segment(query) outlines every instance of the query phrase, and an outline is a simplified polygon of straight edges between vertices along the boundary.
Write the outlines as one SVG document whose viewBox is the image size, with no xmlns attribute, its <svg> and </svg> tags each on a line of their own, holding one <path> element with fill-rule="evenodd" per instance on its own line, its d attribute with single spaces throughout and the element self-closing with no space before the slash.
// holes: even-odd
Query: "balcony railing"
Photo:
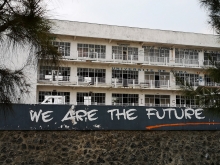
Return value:
<svg viewBox="0 0 220 165">
<path fill-rule="evenodd" d="M 191 86 L 199 86 L 201 84 L 198 80 L 196 81 L 184 81 L 184 85 L 188 85 L 189 84 Z M 176 82 L 176 85 L 181 86 L 179 85 L 183 85 L 179 82 Z"/>
<path fill-rule="evenodd" d="M 119 106 L 138 106 L 140 104 L 138 103 L 117 103 L 113 102 L 112 105 Z"/>
<path fill-rule="evenodd" d="M 138 55 L 129 55 L 117 54 L 113 53 L 112 56 L 112 58 L 114 62 L 127 63 L 136 63 L 138 60 Z"/>
<path fill-rule="evenodd" d="M 145 80 L 144 82 L 140 82 L 140 87 L 143 88 L 169 88 L 170 86 L 170 81 L 168 80 Z"/>
<path fill-rule="evenodd" d="M 145 62 L 149 64 L 165 65 L 168 65 L 169 61 L 169 57 L 161 57 L 149 56 L 145 56 L 144 59 Z"/>
<path fill-rule="evenodd" d="M 38 80 L 43 81 L 60 81 L 58 82 L 63 81 L 65 82 L 70 81 L 70 76 L 65 76 L 55 75 L 51 75 L 39 74 L 38 76 Z"/>
<path fill-rule="evenodd" d="M 213 66 L 213 61 L 208 60 L 204 60 L 203 65 L 206 66 Z M 214 63 L 219 64 L 220 62 L 220 61 L 214 61 Z"/>
<path fill-rule="evenodd" d="M 218 86 L 219 88 L 220 84 L 220 83 L 212 82 L 205 82 L 205 86 Z"/>
<path fill-rule="evenodd" d="M 154 107 L 170 107 L 170 104 L 161 104 L 149 103 L 145 103 L 145 106 Z"/>
<path fill-rule="evenodd" d="M 183 66 L 198 67 L 199 67 L 199 60 L 197 59 L 187 59 L 179 58 L 175 58 L 175 64 Z"/>
<path fill-rule="evenodd" d="M 105 78 L 103 77 L 86 77 L 78 76 L 78 84 L 85 84 L 92 85 L 105 84 L 106 82 Z"/>
<path fill-rule="evenodd" d="M 105 103 L 91 102 L 76 102 L 76 105 L 107 105 Z"/>
<path fill-rule="evenodd" d="M 83 52 L 78 52 L 78 56 L 77 56 L 79 60 L 98 60 L 96 61 L 100 60 L 104 60 L 106 58 L 106 54 L 104 53 L 90 52 L 85 52 L 81 53 Z"/>
<path fill-rule="evenodd" d="M 129 86 L 133 86 L 133 87 L 137 85 L 138 85 L 138 79 L 132 79 L 118 78 L 112 78 L 112 83 L 115 87 L 120 86 L 128 87 Z"/>
<path fill-rule="evenodd" d="M 199 106 L 200 105 L 196 105 L 184 104 L 176 104 L 176 107 L 180 107 L 193 108 L 198 108 Z"/>
</svg>

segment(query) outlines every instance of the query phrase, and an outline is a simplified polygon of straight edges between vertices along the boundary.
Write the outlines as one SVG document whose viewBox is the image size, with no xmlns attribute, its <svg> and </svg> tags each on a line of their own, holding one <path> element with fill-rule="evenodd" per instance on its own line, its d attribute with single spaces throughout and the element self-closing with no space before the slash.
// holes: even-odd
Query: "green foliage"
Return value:
<svg viewBox="0 0 220 165">
<path fill-rule="evenodd" d="M 204 111 L 207 113 L 213 115 L 220 115 L 220 87 L 218 86 L 202 86 L 194 87 L 190 84 L 186 82 L 184 82 L 179 78 L 175 72 L 173 72 L 174 76 L 176 77 L 176 81 L 179 82 L 181 90 L 182 95 L 186 96 L 187 97 L 195 97 L 199 106 L 200 107 L 205 109 L 209 111 Z M 210 20 L 208 22 L 218 35 L 220 34 L 220 1 L 218 0 L 199 0 L 202 7 L 203 6 L 207 10 L 209 17 Z M 212 67 L 206 68 L 203 69 L 203 72 L 211 78 L 211 80 L 217 84 L 220 84 L 220 63 L 217 62 L 212 60 L 210 56 L 209 61 L 211 61 Z"/>
<path fill-rule="evenodd" d="M 208 23 L 210 24 L 213 29 L 214 27 L 215 32 L 218 34 L 220 34 L 220 1 L 218 0 L 200 0 L 201 5 L 207 9 L 209 16 L 210 19 Z"/>
<path fill-rule="evenodd" d="M 8 48 L 23 48 L 28 46 L 31 53 L 28 55 L 37 62 L 35 63 L 42 62 L 53 65 L 59 65 L 59 60 L 61 56 L 55 47 L 51 45 L 50 39 L 52 38 L 51 31 L 52 24 L 46 17 L 46 8 L 42 5 L 43 0 L 0 0 L 0 44 L 8 45 Z M 27 94 L 31 85 L 27 83 L 27 78 L 24 73 L 24 70 L 28 63 L 27 61 L 26 65 L 21 68 L 16 70 L 12 70 L 4 65 L 0 63 L 0 103 L 5 103 L 5 105 L 9 105 L 14 102 L 17 102 L 17 95 Z M 0 59 L 7 59 L 7 55 L 0 53 Z"/>
</svg>

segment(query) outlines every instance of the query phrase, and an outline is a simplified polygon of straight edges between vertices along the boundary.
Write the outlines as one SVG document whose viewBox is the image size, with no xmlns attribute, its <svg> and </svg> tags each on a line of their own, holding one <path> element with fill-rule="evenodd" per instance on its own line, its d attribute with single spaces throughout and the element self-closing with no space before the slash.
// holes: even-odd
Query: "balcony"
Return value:
<svg viewBox="0 0 220 165">
<path fill-rule="evenodd" d="M 206 67 L 213 67 L 214 66 L 213 63 L 220 64 L 220 61 L 216 61 L 204 60 L 203 65 Z"/>
<path fill-rule="evenodd" d="M 144 59 L 144 63 L 148 64 L 151 65 L 149 64 L 160 65 L 168 65 L 169 63 L 169 58 L 167 57 L 161 57 L 149 56 L 145 56 Z"/>
<path fill-rule="evenodd" d="M 122 63 L 129 64 L 133 64 L 138 62 L 138 55 L 130 55 L 116 54 L 113 53 L 112 58 L 113 62 L 116 63 Z"/>
<path fill-rule="evenodd" d="M 39 74 L 38 76 L 38 80 L 41 81 L 45 81 L 49 82 L 47 81 L 52 82 L 69 82 L 70 80 L 70 76 L 66 76 L 56 75 L 49 75 Z"/>
<path fill-rule="evenodd" d="M 200 67 L 199 62 L 199 60 L 190 59 L 176 58 L 175 59 L 175 65 L 181 66 L 192 67 Z"/>
<path fill-rule="evenodd" d="M 170 86 L 170 81 L 168 80 L 145 80 L 144 82 L 140 82 L 140 87 L 143 88 L 167 88 L 167 90 Z"/>
<path fill-rule="evenodd" d="M 113 102 L 112 105 L 119 106 L 139 106 L 139 103 L 119 103 Z"/>
<path fill-rule="evenodd" d="M 196 105 L 186 104 L 176 104 L 176 107 L 180 107 L 191 108 L 198 108 L 199 106 L 200 105 Z M 201 107 L 200 106 L 200 108 L 201 108 Z"/>
<path fill-rule="evenodd" d="M 138 83 L 138 79 L 132 79 L 118 78 L 112 78 L 112 85 L 114 85 L 114 87 L 120 87 L 118 86 L 123 87 L 134 87 L 140 85 Z"/>
<path fill-rule="evenodd" d="M 84 60 L 99 61 L 105 61 L 106 55 L 105 53 L 90 52 L 84 52 L 82 53 L 78 52 L 77 60 Z"/>
<path fill-rule="evenodd" d="M 149 103 L 145 103 L 145 106 L 152 107 L 170 107 L 170 104 L 161 104 Z"/>
<path fill-rule="evenodd" d="M 104 103 L 92 102 L 88 102 L 86 101 L 84 102 L 76 102 L 76 105 L 107 105 Z"/>
<path fill-rule="evenodd" d="M 212 86 L 219 87 L 220 85 L 220 83 L 212 82 L 205 82 L 205 86 Z"/>
<path fill-rule="evenodd" d="M 96 86 L 101 85 L 105 85 L 106 83 L 106 81 L 104 77 L 85 77 L 79 76 L 78 79 L 78 85 L 95 85 Z"/>
</svg>

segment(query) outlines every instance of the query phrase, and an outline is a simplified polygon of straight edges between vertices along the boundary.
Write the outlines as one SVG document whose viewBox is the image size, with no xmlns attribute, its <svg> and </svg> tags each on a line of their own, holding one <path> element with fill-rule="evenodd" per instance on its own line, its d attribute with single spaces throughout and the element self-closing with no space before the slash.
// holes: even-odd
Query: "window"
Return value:
<svg viewBox="0 0 220 165">
<path fill-rule="evenodd" d="M 77 95 L 77 104 L 80 105 L 105 105 L 105 93 L 91 93 L 93 92 L 86 93 L 82 93 L 78 92 Z"/>
<path fill-rule="evenodd" d="M 209 60 L 210 59 L 214 61 L 220 61 L 220 53 L 216 52 L 205 52 L 204 55 L 204 60 Z"/>
<path fill-rule="evenodd" d="M 138 60 L 138 48 L 134 47 L 130 47 L 116 46 L 112 46 L 112 59 L 128 60 Z"/>
<path fill-rule="evenodd" d="M 190 97 L 186 97 L 178 95 L 176 95 L 176 106 L 179 107 L 188 107 L 193 108 L 198 107 L 198 102 L 197 102 L 195 97 L 191 97 L 190 99 Z"/>
<path fill-rule="evenodd" d="M 168 95 L 145 95 L 145 105 L 148 106 L 156 106 L 165 107 L 169 107 L 170 105 L 170 96 Z"/>
<path fill-rule="evenodd" d="M 154 61 L 153 60 L 153 58 L 155 58 L 158 60 L 156 61 L 155 62 L 162 62 L 161 60 L 166 57 L 167 58 L 169 58 L 169 49 L 167 48 L 157 48 L 151 47 L 147 46 L 149 47 L 145 47 L 144 52 L 145 60 L 148 60 L 149 57 L 152 62 L 154 62 Z M 168 59 L 167 62 L 169 61 Z"/>
<path fill-rule="evenodd" d="M 53 41 L 52 44 L 53 45 L 56 47 L 57 47 L 59 54 L 60 52 L 62 56 L 70 56 L 70 43 L 68 42 L 61 42 Z"/>
<path fill-rule="evenodd" d="M 39 97 L 38 102 L 40 103 L 44 101 L 45 100 L 45 96 L 65 96 L 65 103 L 68 104 L 70 103 L 70 92 L 58 92 L 54 91 L 56 92 L 44 91 L 39 91 Z"/>
<path fill-rule="evenodd" d="M 180 49 L 175 49 L 175 63 L 188 64 L 198 64 L 198 51 L 194 50 Z"/>
<path fill-rule="evenodd" d="M 106 46 L 105 45 L 101 45 L 87 44 L 79 44 L 81 43 L 77 44 L 78 56 L 79 57 L 97 58 L 100 58 L 105 59 L 106 50 Z"/>
<path fill-rule="evenodd" d="M 69 81 L 70 79 L 70 67 L 61 67 L 57 68 L 59 67 L 44 66 L 40 66 L 40 71 L 39 80 L 43 80 L 56 81 Z"/>
<path fill-rule="evenodd" d="M 220 62 L 220 53 L 218 52 L 205 52 L 204 55 L 204 65 L 212 65 L 214 61 L 215 62 Z"/>
<path fill-rule="evenodd" d="M 116 83 L 122 83 L 123 80 L 125 80 L 129 83 L 127 84 L 133 84 L 133 80 L 135 80 L 135 84 L 138 84 L 138 71 L 126 70 L 116 70 L 112 69 L 112 76 L 113 80 L 117 79 Z"/>
<path fill-rule="evenodd" d="M 145 80 L 170 80 L 170 73 L 166 72 L 155 72 L 145 71 Z"/>
<path fill-rule="evenodd" d="M 169 86 L 170 74 L 171 73 L 165 72 L 164 73 L 165 70 L 161 72 L 157 72 L 145 71 L 145 78 L 144 83 L 148 84 L 148 86 L 151 85 L 157 88 L 163 87 L 167 87 Z"/>
<path fill-rule="evenodd" d="M 77 73 L 79 82 L 83 82 L 87 80 L 93 81 L 93 80 L 95 81 L 97 77 L 98 81 L 99 82 L 105 83 L 106 70 L 105 69 L 101 69 L 87 68 L 77 68 Z"/>
<path fill-rule="evenodd" d="M 218 83 L 217 83 L 207 75 L 204 76 L 205 86 L 220 86 L 220 84 Z"/>
<path fill-rule="evenodd" d="M 180 49 L 175 49 L 175 58 L 181 59 L 185 59 L 198 60 L 198 51 L 194 50 Z"/>
<path fill-rule="evenodd" d="M 113 93 L 112 96 L 112 105 L 127 105 L 138 106 L 138 94 L 119 94 Z"/>
<path fill-rule="evenodd" d="M 184 83 L 188 83 L 193 86 L 198 86 L 199 84 L 199 75 L 197 74 L 180 73 L 176 73 L 176 75 L 179 79 L 180 81 L 177 81 L 177 77 L 176 80 L 176 85 L 181 85 L 181 82 Z"/>
</svg>

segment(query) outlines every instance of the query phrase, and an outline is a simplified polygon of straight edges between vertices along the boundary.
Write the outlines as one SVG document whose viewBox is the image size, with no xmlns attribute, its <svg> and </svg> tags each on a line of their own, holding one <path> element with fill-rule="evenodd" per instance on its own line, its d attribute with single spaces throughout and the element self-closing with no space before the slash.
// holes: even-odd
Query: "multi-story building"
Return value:
<svg viewBox="0 0 220 165">
<path fill-rule="evenodd" d="M 194 99 L 181 96 L 179 86 L 175 79 L 172 71 L 176 71 L 184 82 L 189 82 L 196 87 L 200 85 L 219 86 L 203 73 L 203 68 L 210 65 L 209 56 L 215 60 L 220 61 L 220 46 L 217 36 L 204 34 L 169 31 L 140 28 L 106 25 L 67 21 L 53 20 L 55 24 L 53 31 L 56 37 L 54 38 L 53 43 L 63 55 L 62 63 L 60 67 L 53 67 L 42 65 L 38 67 L 37 81 L 36 86 L 32 93 L 35 97 L 37 103 L 42 102 L 46 96 L 54 95 L 65 96 L 65 102 L 69 104 L 102 105 L 121 105 L 174 107 L 179 106 L 194 107 L 197 105 Z"/>
</svg>

